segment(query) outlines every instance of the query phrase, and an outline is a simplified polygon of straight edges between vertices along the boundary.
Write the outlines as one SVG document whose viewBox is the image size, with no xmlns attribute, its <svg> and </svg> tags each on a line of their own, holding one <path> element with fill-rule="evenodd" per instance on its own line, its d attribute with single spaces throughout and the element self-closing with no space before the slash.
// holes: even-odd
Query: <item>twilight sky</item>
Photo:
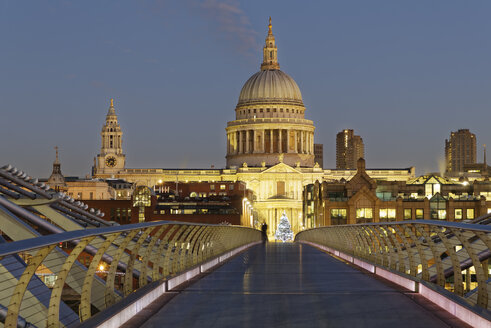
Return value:
<svg viewBox="0 0 491 328">
<path fill-rule="evenodd" d="M 444 141 L 452 131 L 466 127 L 478 137 L 478 160 L 482 161 L 482 144 L 491 144 L 491 1 L 424 0 L 268 1 L 200 0 L 168 1 L 149 0 L 135 1 L 28 1 L 0 0 L 0 165 L 11 163 L 33 176 L 46 177 L 50 175 L 55 145 L 59 146 L 63 172 L 66 176 L 87 174 L 100 147 L 100 133 L 111 97 L 115 99 L 115 106 L 123 132 L 123 145 L 127 158 L 127 167 L 202 168 L 225 166 L 226 122 L 235 119 L 235 107 L 241 87 L 250 76 L 259 70 L 268 17 L 272 16 L 281 69 L 295 79 L 301 90 L 307 110 L 306 118 L 313 120 L 316 127 L 315 142 L 324 144 L 324 167 L 335 168 L 335 134 L 345 128 L 351 128 L 364 139 L 367 168 L 416 167 L 418 174 L 441 169 L 444 156 Z"/>
</svg>

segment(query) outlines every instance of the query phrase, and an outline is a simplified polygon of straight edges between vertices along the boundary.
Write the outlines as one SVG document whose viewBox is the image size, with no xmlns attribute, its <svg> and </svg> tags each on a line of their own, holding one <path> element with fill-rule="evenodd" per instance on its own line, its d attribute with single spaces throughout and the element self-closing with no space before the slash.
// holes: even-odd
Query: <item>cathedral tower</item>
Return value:
<svg viewBox="0 0 491 328">
<path fill-rule="evenodd" d="M 270 19 L 268 32 L 263 50 L 263 59 L 260 70 L 245 83 L 240 93 L 236 109 L 236 120 L 227 123 L 227 167 L 258 166 L 272 166 L 282 162 L 291 166 L 314 167 L 314 126 L 312 121 L 305 119 L 304 114 L 306 109 L 303 103 L 300 89 L 294 80 L 279 68 L 277 49 Z"/>
<path fill-rule="evenodd" d="M 95 163 L 94 174 L 114 174 L 125 168 L 125 154 L 123 154 L 122 141 L 122 131 L 118 122 L 118 119 L 115 111 L 113 98 L 111 99 L 109 108 L 104 125 L 101 132 L 101 140 L 102 138 L 100 154 L 97 155 Z"/>
</svg>

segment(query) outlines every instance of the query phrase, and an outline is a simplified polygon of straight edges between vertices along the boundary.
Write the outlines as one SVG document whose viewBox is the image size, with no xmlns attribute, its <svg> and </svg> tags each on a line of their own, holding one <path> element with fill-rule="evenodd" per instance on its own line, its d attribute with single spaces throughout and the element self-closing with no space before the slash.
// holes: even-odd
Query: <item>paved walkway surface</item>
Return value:
<svg viewBox="0 0 491 328">
<path fill-rule="evenodd" d="M 271 244 L 256 246 L 239 255 L 208 275 L 181 291 L 144 324 L 144 328 L 157 327 L 248 327 L 254 328 L 270 327 L 450 327 L 430 312 L 414 302 L 400 290 L 393 289 L 386 284 L 310 246 L 298 244 Z"/>
</svg>

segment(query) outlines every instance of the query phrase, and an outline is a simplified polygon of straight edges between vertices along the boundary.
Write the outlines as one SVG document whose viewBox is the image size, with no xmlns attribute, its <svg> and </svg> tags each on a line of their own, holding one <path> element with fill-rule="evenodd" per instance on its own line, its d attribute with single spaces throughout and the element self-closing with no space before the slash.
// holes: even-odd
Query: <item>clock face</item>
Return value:
<svg viewBox="0 0 491 328">
<path fill-rule="evenodd" d="M 106 158 L 105 163 L 108 167 L 112 167 L 116 166 L 117 161 L 115 157 L 111 156 L 110 156 Z"/>
</svg>

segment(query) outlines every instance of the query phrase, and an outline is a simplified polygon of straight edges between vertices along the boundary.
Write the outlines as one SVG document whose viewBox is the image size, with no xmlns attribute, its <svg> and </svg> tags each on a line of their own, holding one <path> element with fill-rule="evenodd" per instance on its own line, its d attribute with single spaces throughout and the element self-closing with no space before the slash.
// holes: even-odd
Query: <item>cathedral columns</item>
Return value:
<svg viewBox="0 0 491 328">
<path fill-rule="evenodd" d="M 270 153 L 273 153 L 274 151 L 274 135 L 273 131 L 275 130 L 271 129 L 269 130 L 270 134 Z"/>
<path fill-rule="evenodd" d="M 297 153 L 298 153 L 298 131 L 294 131 L 294 152 Z"/>
<path fill-rule="evenodd" d="M 262 139 L 261 150 L 263 153 L 266 152 L 265 146 L 265 142 L 266 130 L 263 129 L 262 132 Z"/>
<path fill-rule="evenodd" d="M 249 130 L 246 130 L 245 133 L 245 141 L 246 139 L 245 146 L 245 153 L 249 153 Z"/>
<path fill-rule="evenodd" d="M 239 152 L 241 155 L 244 151 L 243 146 L 243 132 L 241 131 L 237 132 L 239 133 Z"/>
<path fill-rule="evenodd" d="M 290 151 L 290 140 L 289 135 L 290 131 L 289 130 L 285 130 L 286 132 L 286 153 L 289 153 Z"/>
<path fill-rule="evenodd" d="M 278 136 L 278 153 L 282 153 L 282 131 L 280 128 L 278 131 L 279 138 Z"/>
<path fill-rule="evenodd" d="M 301 145 L 300 153 L 304 153 L 304 133 L 302 130 L 300 133 L 300 140 L 301 138 L 300 147 Z"/>
</svg>

